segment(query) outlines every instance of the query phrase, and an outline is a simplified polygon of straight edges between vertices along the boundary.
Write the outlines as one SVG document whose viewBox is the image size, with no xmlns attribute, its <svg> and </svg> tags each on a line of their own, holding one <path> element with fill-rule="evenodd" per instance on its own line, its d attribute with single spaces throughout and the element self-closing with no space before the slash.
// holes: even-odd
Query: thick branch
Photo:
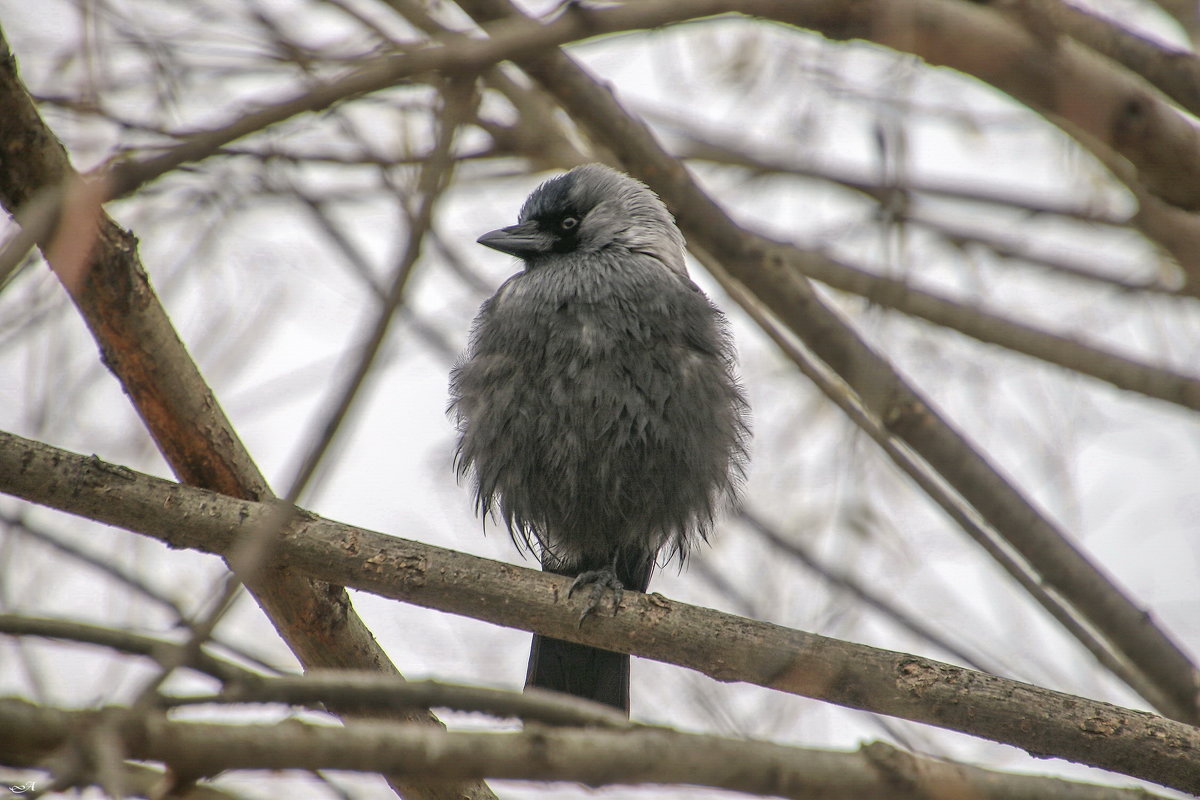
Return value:
<svg viewBox="0 0 1200 800">
<path fill-rule="evenodd" d="M 689 667 L 723 681 L 739 681 L 946 728 L 1009 744 L 1043 756 L 1056 756 L 1190 791 L 1200 791 L 1200 730 L 1174 721 L 910 655 L 853 644 L 638 593 L 625 592 L 617 615 L 597 614 L 580 628 L 576 604 L 564 601 L 567 579 L 300 514 L 275 549 L 275 568 L 299 570 L 317 579 L 436 609 Z M 0 435 L 0 491 L 158 538 L 170 545 L 219 554 L 271 512 L 272 505 L 238 500 L 126 470 L 5 433 Z"/>
<path fill-rule="evenodd" d="M 239 498 L 262 499 L 271 497 L 270 489 L 192 360 L 154 292 L 138 256 L 135 238 L 98 209 L 94 228 L 87 224 L 38 238 L 50 264 L 58 272 L 100 348 L 102 360 L 121 383 L 174 473 L 183 481 Z M 396 669 L 355 612 L 344 589 L 280 570 L 271 575 L 254 579 L 248 587 L 287 644 L 306 667 L 355 668 L 397 674 Z M 0 201 L 11 214 L 39 192 L 62 191 L 79 180 L 63 147 L 44 124 L 17 75 L 13 58 L 0 61 Z M 407 786 L 400 790 L 413 798 L 458 800 L 461 792 L 473 797 L 492 797 L 483 786 L 451 787 Z M 53 246 L 63 238 L 85 241 L 78 272 L 64 270 Z M 416 715 L 428 722 L 440 724 L 430 713 Z M 0 50 L 7 55 L 7 45 L 0 35 Z M 64 217 L 64 224 L 78 221 Z"/>
</svg>

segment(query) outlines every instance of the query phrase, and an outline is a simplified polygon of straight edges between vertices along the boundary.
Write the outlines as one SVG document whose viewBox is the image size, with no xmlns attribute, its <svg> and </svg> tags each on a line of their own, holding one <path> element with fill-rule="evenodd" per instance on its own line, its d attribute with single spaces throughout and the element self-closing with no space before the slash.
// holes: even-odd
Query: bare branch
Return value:
<svg viewBox="0 0 1200 800">
<path fill-rule="evenodd" d="M 991 3 L 996 8 L 1040 38 L 1066 34 L 1082 44 L 1124 66 L 1147 81 L 1194 115 L 1200 115 L 1200 59 L 1194 52 L 1168 47 L 1121 27 L 1091 10 L 1060 0 L 1021 0 L 1020 3 Z M 1195 9 L 1191 10 L 1195 23 Z"/>
<path fill-rule="evenodd" d="M 625 730 L 532 727 L 524 732 L 451 732 L 410 724 L 355 722 L 341 728 L 300 723 L 285 725 L 233 725 L 170 721 L 163 715 L 124 722 L 119 731 L 131 757 L 162 762 L 201 775 L 232 769 L 336 769 L 403 773 L 412 778 L 507 778 L 581 782 L 591 786 L 637 783 L 702 785 L 756 794 L 808 800 L 817 794 L 829 800 L 877 800 L 937 795 L 951 786 L 961 796 L 1000 800 L 1033 800 L 1051 796 L 1068 800 L 1130 800 L 1155 796 L 1146 793 L 1038 777 L 999 773 L 908 754 L 882 744 L 870 744 L 854 752 L 806 749 L 642 727 Z M 0 745 L 18 744 L 23 751 L 63 744 L 78 727 L 94 723 L 107 712 L 71 712 L 8 699 L 0 701 Z"/>
<path fill-rule="evenodd" d="M 914 656 L 858 645 L 670 601 L 660 596 L 625 591 L 617 614 L 591 616 L 582 628 L 573 604 L 562 602 L 568 579 L 333 522 L 303 513 L 276 549 L 277 566 L 303 571 L 313 578 L 440 610 L 688 667 L 723 681 L 739 681 L 941 727 L 1013 745 L 1043 756 L 1052 755 L 1188 791 L 1200 791 L 1200 729 L 1167 719 Z M 134 472 L 133 481 L 119 478 L 82 457 L 6 433 L 0 435 L 0 489 L 19 497 L 158 538 L 172 546 L 219 553 L 270 513 L 271 505 L 237 500 Z"/>
<path fill-rule="evenodd" d="M 629 728 L 633 725 L 624 715 L 614 712 L 611 707 L 561 693 L 535 689 L 522 693 L 505 690 L 442 683 L 434 681 L 404 681 L 391 676 L 354 671 L 318 670 L 302 676 L 275 678 L 258 678 L 226 686 L 218 695 L 160 698 L 164 704 L 173 706 L 218 703 L 283 703 L 291 705 L 312 705 L 326 703 L 349 707 L 382 705 L 407 708 L 448 708 L 454 710 L 480 712 L 503 718 L 512 718 L 558 726 L 597 726 L 613 728 Z"/>
<path fill-rule="evenodd" d="M 902 221 L 914 223 L 937 234 L 953 245 L 978 244 L 1002 258 L 1010 258 L 1095 284 L 1123 291 L 1175 295 L 1162 279 L 1136 281 L 1103 274 L 1090 266 L 1040 255 L 978 229 L 954 226 L 915 206 L 925 197 L 996 207 L 1022 216 L 1056 218 L 1116 228 L 1130 227 L 1134 220 L 1127 215 L 1116 214 L 1075 204 L 1047 202 L 1000 190 L 936 181 L 906 181 L 902 183 L 870 178 L 860 171 L 814 163 L 783 156 L 767 157 L 735 145 L 690 133 L 672 124 L 672 136 L 684 139 L 680 158 L 741 167 L 754 176 L 780 175 L 826 181 L 869 197 Z"/>
<path fill-rule="evenodd" d="M 0 614 L 0 633 L 16 636 L 37 636 L 93 644 L 124 653 L 145 656 L 157 661 L 166 653 L 179 648 L 178 643 L 121 630 L 67 620 L 28 617 L 12 614 Z M 244 682 L 254 680 L 262 676 L 226 660 L 218 658 L 205 650 L 201 650 L 186 664 L 189 668 L 205 673 L 223 682 Z"/>
<path fill-rule="evenodd" d="M 906 280 L 875 274 L 817 252 L 800 250 L 783 245 L 775 247 L 773 255 L 781 268 L 795 270 L 835 288 L 861 296 L 873 302 L 954 330 L 983 342 L 997 345 L 1108 383 L 1122 389 L 1180 405 L 1191 410 L 1200 410 L 1200 379 L 1165 367 L 1148 364 L 1117 352 L 998 315 L 917 286 Z"/>
<path fill-rule="evenodd" d="M 739 167 L 755 176 L 782 175 L 826 181 L 863 194 L 888 207 L 896 205 L 896 195 L 928 195 L 948 200 L 995 206 L 1030 216 L 1049 216 L 1106 226 L 1122 227 L 1130 223 L 1126 216 L 1071 204 L 1051 202 L 996 188 L 966 185 L 948 181 L 918 180 L 902 183 L 871 178 L 861 170 L 798 158 L 793 154 L 764 154 L 719 138 L 707 132 L 701 134 L 677 119 L 669 118 L 651 108 L 640 115 L 660 126 L 665 125 L 673 137 L 681 140 L 677 152 L 681 158 Z"/>
<path fill-rule="evenodd" d="M 72 297 L 101 348 L 105 364 L 120 380 L 168 463 L 181 480 L 240 498 L 271 498 L 271 491 L 190 357 L 159 302 L 138 259 L 135 238 L 102 213 L 95 226 L 73 231 L 73 237 L 92 238 L 88 267 L 77 285 L 67 284 Z M 344 590 L 283 571 L 261 576 L 249 587 L 284 640 L 306 667 L 356 668 L 397 674 L 394 666 L 354 611 Z M 42 121 L 15 72 L 12 58 L 0 59 L 0 106 L 9 112 L 0 116 L 0 152 L 13 147 L 27 151 L 25 159 L 0 159 L 0 201 L 10 213 L 37 194 L 78 181 L 64 149 Z M 486 786 L 404 786 L 404 793 L 412 798 L 492 797 Z M 441 724 L 427 712 L 419 717 L 428 723 Z M 10 160 L 23 162 L 22 169 L 11 169 Z M 44 248 L 53 241 L 37 235 Z"/>
</svg>

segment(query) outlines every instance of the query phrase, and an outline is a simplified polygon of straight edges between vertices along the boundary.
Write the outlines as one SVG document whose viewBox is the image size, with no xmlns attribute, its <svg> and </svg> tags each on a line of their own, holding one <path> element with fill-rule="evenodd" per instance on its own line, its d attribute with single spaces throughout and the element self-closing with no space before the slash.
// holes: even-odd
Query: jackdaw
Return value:
<svg viewBox="0 0 1200 800">
<path fill-rule="evenodd" d="M 735 498 L 746 460 L 748 407 L 737 377 L 733 347 L 724 316 L 686 275 L 683 237 L 662 201 L 645 184 L 602 165 L 589 163 L 543 183 L 524 201 L 518 224 L 483 234 L 478 243 L 524 260 L 524 269 L 508 279 L 477 313 L 467 349 L 450 374 L 450 405 L 459 434 L 455 463 L 459 477 L 473 476 L 477 511 L 485 517 L 497 511 L 518 546 L 537 552 L 544 570 L 576 578 L 570 589 L 591 586 L 584 616 L 592 611 L 606 589 L 644 591 L 660 553 L 683 559 L 696 540 L 705 540 L 720 506 Z M 629 712 L 629 656 L 534 634 L 526 684 L 595 700 Z"/>
</svg>

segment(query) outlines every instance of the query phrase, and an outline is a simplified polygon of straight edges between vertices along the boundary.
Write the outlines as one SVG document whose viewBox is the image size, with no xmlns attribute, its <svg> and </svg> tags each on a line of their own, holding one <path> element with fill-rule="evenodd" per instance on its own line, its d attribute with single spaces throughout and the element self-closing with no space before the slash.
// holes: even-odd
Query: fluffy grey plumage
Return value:
<svg viewBox="0 0 1200 800">
<path fill-rule="evenodd" d="M 733 351 L 724 318 L 686 274 L 683 237 L 660 199 L 642 183 L 601 165 L 584 165 L 539 186 L 524 203 L 517 225 L 483 235 L 478 242 L 524 259 L 524 270 L 511 277 L 482 307 L 474 323 L 468 349 L 451 374 L 451 405 L 460 433 L 456 463 L 459 474 L 474 476 L 478 509 L 485 514 L 498 511 L 516 542 L 539 551 L 544 569 L 614 585 L 645 591 L 659 551 L 685 556 L 691 542 L 707 535 L 718 507 L 735 495 L 745 460 L 747 407 L 736 377 Z M 528 682 L 628 707 L 628 657 L 536 636 Z"/>
</svg>

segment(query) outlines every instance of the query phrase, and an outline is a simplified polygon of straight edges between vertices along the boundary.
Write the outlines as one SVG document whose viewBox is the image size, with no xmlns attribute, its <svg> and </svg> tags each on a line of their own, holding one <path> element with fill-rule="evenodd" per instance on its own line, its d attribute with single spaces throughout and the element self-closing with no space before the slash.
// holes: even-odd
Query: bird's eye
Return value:
<svg viewBox="0 0 1200 800">
<path fill-rule="evenodd" d="M 565 216 L 560 222 L 560 228 L 565 231 L 570 231 L 577 227 L 579 223 L 579 218 L 574 216 Z"/>
</svg>

